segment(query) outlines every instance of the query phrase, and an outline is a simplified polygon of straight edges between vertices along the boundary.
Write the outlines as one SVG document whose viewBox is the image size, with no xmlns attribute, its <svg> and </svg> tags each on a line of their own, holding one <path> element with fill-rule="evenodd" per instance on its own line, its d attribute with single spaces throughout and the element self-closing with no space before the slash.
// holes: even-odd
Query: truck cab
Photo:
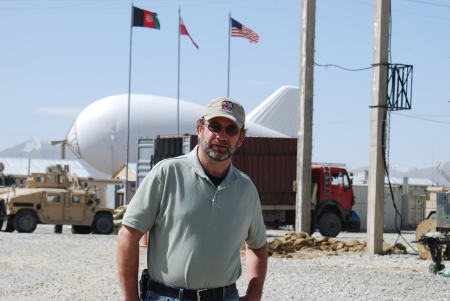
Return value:
<svg viewBox="0 0 450 301">
<path fill-rule="evenodd" d="M 352 185 L 352 180 L 345 168 L 323 165 L 312 165 L 312 204 L 313 212 L 312 217 L 313 229 L 317 226 L 321 234 L 325 236 L 335 237 L 342 230 L 355 231 L 359 231 L 360 225 L 360 221 L 352 210 L 355 200 Z"/>
</svg>

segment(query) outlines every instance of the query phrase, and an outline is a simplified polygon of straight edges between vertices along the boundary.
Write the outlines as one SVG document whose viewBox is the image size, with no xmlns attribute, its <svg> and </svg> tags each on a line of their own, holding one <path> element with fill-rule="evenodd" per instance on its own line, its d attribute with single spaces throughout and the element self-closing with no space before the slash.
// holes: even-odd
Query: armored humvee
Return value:
<svg viewBox="0 0 450 301">
<path fill-rule="evenodd" d="M 49 166 L 46 173 L 34 173 L 29 177 L 25 188 L 15 188 L 14 186 L 0 190 L 0 229 L 6 224 L 5 231 L 10 232 L 15 230 L 19 232 L 30 233 L 36 229 L 37 224 L 54 224 L 59 226 L 64 225 L 72 225 L 72 232 L 80 234 L 110 234 L 113 230 L 113 215 L 114 210 L 99 206 L 99 201 L 96 197 L 96 193 L 80 187 L 77 175 L 69 173 L 68 166 Z"/>
</svg>

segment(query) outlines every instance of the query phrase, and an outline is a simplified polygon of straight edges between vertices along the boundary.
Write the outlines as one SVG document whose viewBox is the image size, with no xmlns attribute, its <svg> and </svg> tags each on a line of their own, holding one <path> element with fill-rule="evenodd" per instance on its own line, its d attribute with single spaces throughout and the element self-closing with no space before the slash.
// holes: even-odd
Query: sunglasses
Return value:
<svg viewBox="0 0 450 301">
<path fill-rule="evenodd" d="M 214 122 L 208 122 L 207 128 L 212 132 L 216 133 L 220 133 L 222 129 L 223 128 L 224 128 L 227 135 L 229 136 L 233 136 L 237 135 L 239 131 L 236 125 L 229 125 L 224 127 L 220 124 L 217 122 L 212 121 Z"/>
</svg>

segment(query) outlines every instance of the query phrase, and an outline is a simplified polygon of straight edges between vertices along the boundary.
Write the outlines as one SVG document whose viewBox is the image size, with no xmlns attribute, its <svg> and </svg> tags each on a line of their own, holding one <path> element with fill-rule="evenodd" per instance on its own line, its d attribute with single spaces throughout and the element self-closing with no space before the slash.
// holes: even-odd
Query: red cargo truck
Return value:
<svg viewBox="0 0 450 301">
<path fill-rule="evenodd" d="M 267 226 L 295 225 L 295 209 L 296 199 L 295 186 L 296 174 L 297 138 L 247 137 L 244 143 L 236 152 L 233 157 L 233 164 L 239 169 L 249 175 L 257 187 L 260 197 L 264 219 Z M 341 230 L 351 231 L 359 231 L 360 225 L 359 219 L 352 209 L 354 202 L 354 196 L 351 178 L 345 168 L 325 165 L 313 165 L 311 169 L 312 175 L 312 225 L 311 233 L 317 228 L 323 236 L 336 237 Z M 183 136 L 159 136 L 150 143 L 154 149 L 150 162 L 151 166 L 163 159 L 180 155 L 189 151 L 197 145 L 197 136 L 185 135 Z M 139 174 L 139 170 L 143 170 L 139 165 L 142 158 L 138 158 L 138 184 L 145 174 Z"/>
</svg>

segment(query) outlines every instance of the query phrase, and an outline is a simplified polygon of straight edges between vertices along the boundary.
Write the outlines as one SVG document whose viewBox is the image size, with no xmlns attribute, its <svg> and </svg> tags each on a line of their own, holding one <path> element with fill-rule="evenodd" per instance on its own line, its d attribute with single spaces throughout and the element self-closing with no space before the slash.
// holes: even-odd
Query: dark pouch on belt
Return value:
<svg viewBox="0 0 450 301">
<path fill-rule="evenodd" d="M 144 269 L 142 272 L 141 277 L 139 283 L 140 295 L 140 299 L 143 300 L 144 300 L 146 296 L 147 288 L 149 280 L 149 274 L 148 269 Z"/>
</svg>

